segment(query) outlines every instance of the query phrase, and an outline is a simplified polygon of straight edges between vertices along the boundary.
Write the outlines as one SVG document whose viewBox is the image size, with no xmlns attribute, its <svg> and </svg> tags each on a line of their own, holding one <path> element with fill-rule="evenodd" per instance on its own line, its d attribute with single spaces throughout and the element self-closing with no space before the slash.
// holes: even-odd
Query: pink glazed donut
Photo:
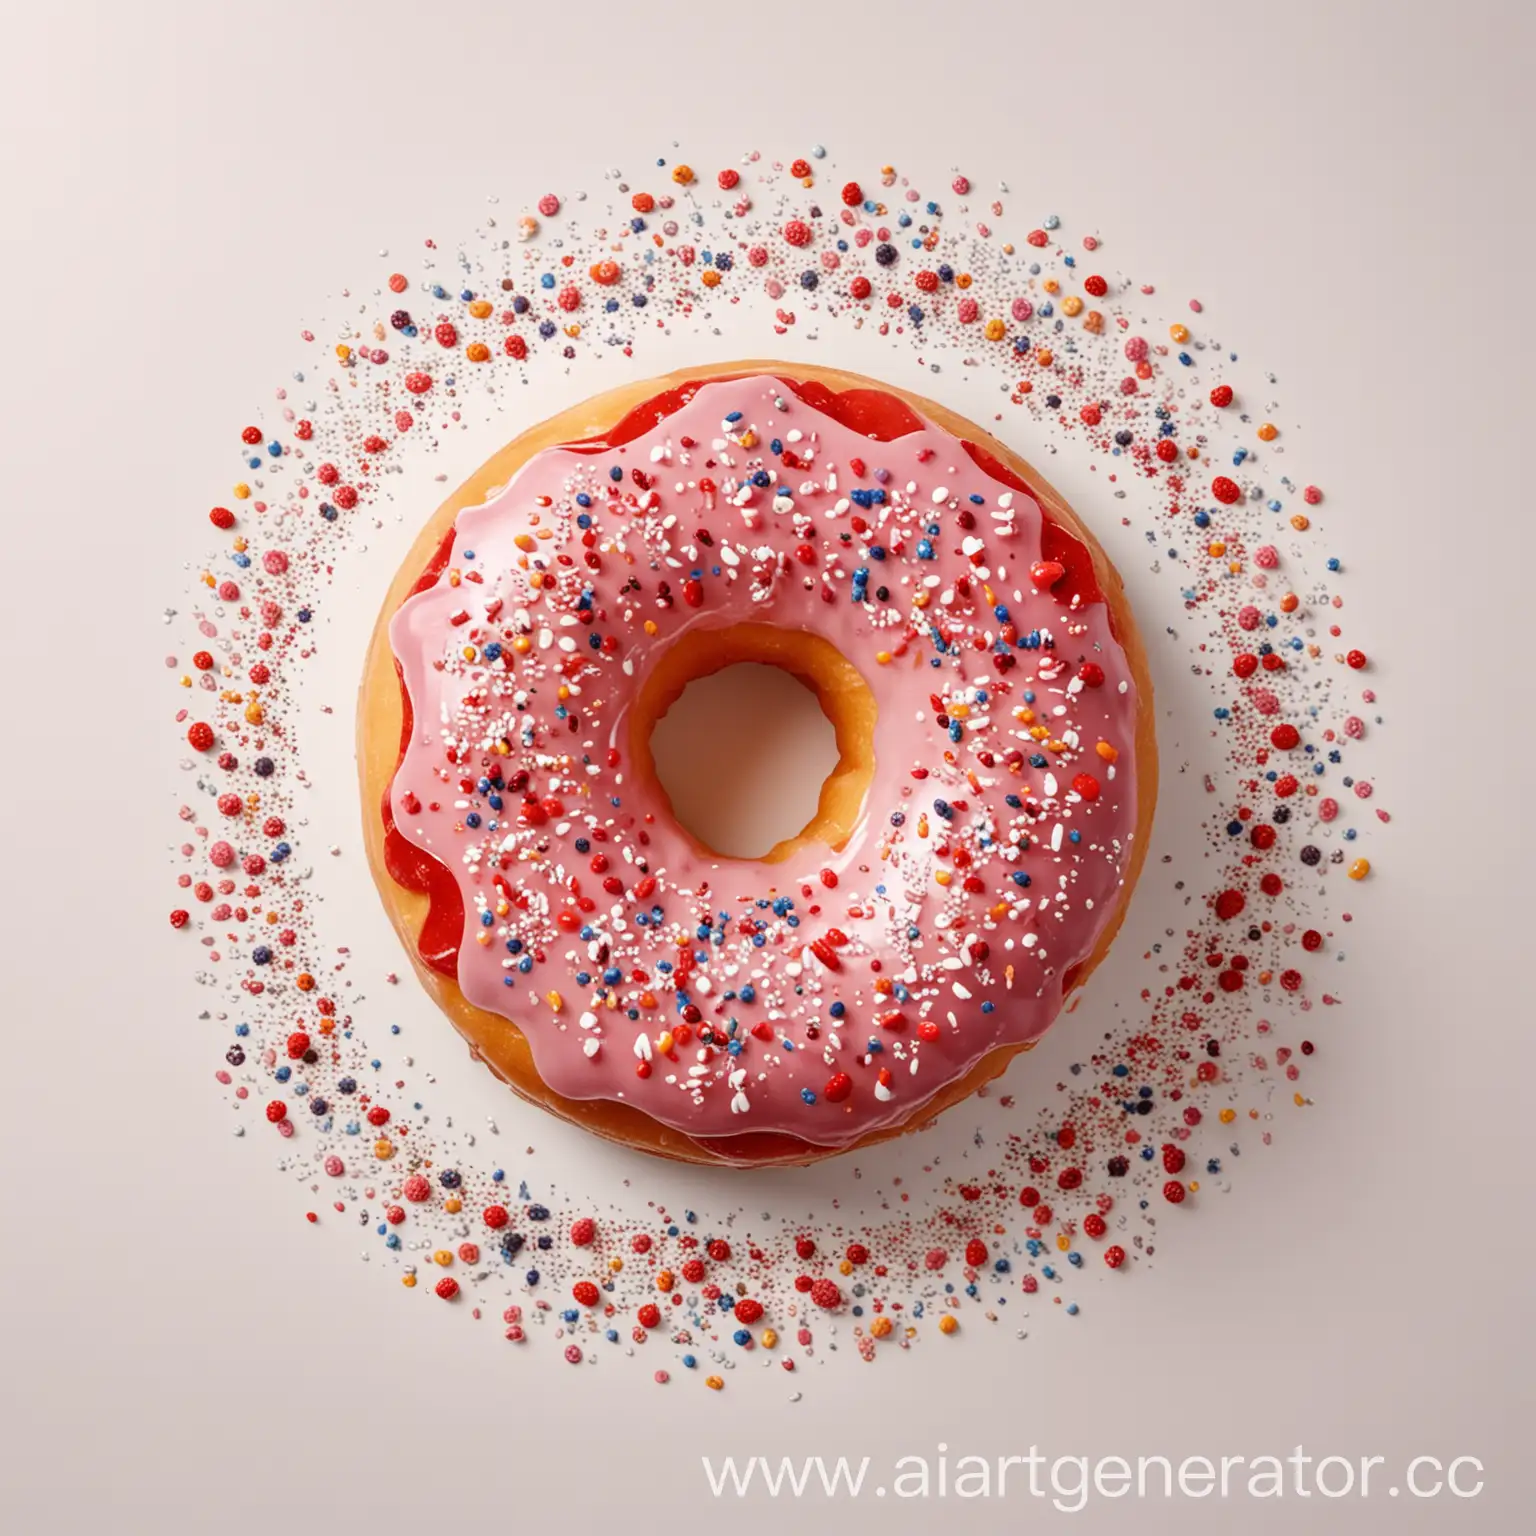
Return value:
<svg viewBox="0 0 1536 1536">
<path fill-rule="evenodd" d="M 688 371 L 607 393 L 524 434 L 491 459 L 430 520 L 385 599 L 360 696 L 359 751 L 369 859 L 384 902 L 427 988 L 479 1057 L 522 1095 L 596 1133 L 663 1156 L 733 1166 L 808 1162 L 913 1129 L 973 1092 L 1039 1039 L 1111 945 L 1146 851 L 1157 781 L 1150 675 L 1124 591 L 1102 550 L 1056 492 L 1002 444 L 941 406 L 856 375 L 807 366 L 752 363 Z M 742 660 L 779 665 L 813 689 L 835 728 L 840 758 L 810 825 L 759 859 L 724 858 L 679 825 L 650 762 L 650 730 L 691 680 Z"/>
</svg>

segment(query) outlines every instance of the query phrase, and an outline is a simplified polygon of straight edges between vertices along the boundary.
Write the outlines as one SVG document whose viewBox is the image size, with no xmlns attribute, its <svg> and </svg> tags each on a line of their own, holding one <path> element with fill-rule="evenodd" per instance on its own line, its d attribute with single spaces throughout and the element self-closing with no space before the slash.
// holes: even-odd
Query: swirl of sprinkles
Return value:
<svg viewBox="0 0 1536 1536">
<path fill-rule="evenodd" d="M 208 1000 L 195 1032 L 242 1137 L 273 1137 L 309 1223 L 358 1235 L 400 1282 L 577 1365 L 613 1349 L 647 1363 L 658 1383 L 688 1378 L 720 1391 L 738 1366 L 773 1362 L 792 1372 L 829 1350 L 864 1361 L 919 1341 L 1022 1326 L 1041 1301 L 1068 1317 L 1153 1259 L 1161 1237 L 1234 1185 L 1234 1163 L 1308 1108 L 1353 908 L 1375 878 L 1369 856 L 1387 821 L 1368 764 L 1380 718 L 1369 642 L 1344 625 L 1344 561 L 1323 542 L 1324 493 L 1289 467 L 1296 429 L 1266 375 L 1246 365 L 1190 300 L 1173 319 L 1155 286 L 1119 270 L 1101 238 L 1018 212 L 961 174 L 929 184 L 891 166 L 839 168 L 820 146 L 783 162 L 752 153 L 710 172 L 665 159 L 583 190 L 538 193 L 508 222 L 496 208 L 461 244 L 427 241 L 415 262 L 396 261 L 321 334 L 303 330 L 293 377 L 231 437 L 238 467 L 205 516 L 214 531 L 187 597 L 167 614 L 180 827 L 171 845 L 169 924 Z M 637 1158 L 625 1188 L 605 1196 L 570 1186 L 499 1133 L 467 1131 L 399 1038 L 405 1027 L 349 958 L 345 914 L 325 906 L 329 863 L 353 848 L 354 820 L 328 830 L 306 805 L 314 673 L 335 586 L 356 576 L 386 512 L 430 505 L 434 456 L 461 433 L 501 433 L 520 389 L 578 374 L 591 390 L 644 374 L 661 341 L 692 337 L 712 356 L 727 335 L 740 356 L 790 345 L 838 364 L 883 349 L 887 377 L 940 376 L 990 431 L 1094 475 L 1120 526 L 1095 526 L 1131 585 L 1159 684 L 1165 785 L 1178 777 L 1201 832 L 1176 848 L 1159 832 L 1114 963 L 1051 1038 L 1062 1079 L 1042 1082 L 1040 1052 L 983 1094 L 969 1139 L 916 1138 L 916 1154 L 861 1160 L 858 1202 L 817 1198 L 809 1181 L 793 1218 L 731 1204 L 691 1211 L 669 1200 L 665 1167 Z"/>
</svg>

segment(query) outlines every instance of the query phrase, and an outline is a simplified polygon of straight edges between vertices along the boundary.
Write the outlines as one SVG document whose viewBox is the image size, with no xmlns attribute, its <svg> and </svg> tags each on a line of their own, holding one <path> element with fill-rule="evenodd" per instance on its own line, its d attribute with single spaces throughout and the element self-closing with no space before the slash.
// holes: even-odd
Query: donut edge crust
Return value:
<svg viewBox="0 0 1536 1536">
<path fill-rule="evenodd" d="M 1069 531 L 1087 550 L 1137 690 L 1136 750 L 1137 816 L 1130 856 L 1110 920 L 1078 971 L 1058 1018 L 1074 1009 L 1078 993 L 1109 950 L 1123 920 L 1149 848 L 1158 784 L 1153 687 L 1144 646 L 1119 575 L 1092 533 L 1046 480 L 1016 452 L 953 410 L 912 392 L 857 373 L 806 364 L 751 360 L 693 367 L 610 389 L 546 419 L 513 439 L 476 470 L 434 513 L 413 543 L 386 594 L 368 645 L 358 700 L 357 751 L 364 838 L 370 870 L 389 918 L 424 988 L 469 1045 L 470 1053 L 523 1098 L 592 1133 L 650 1154 L 698 1165 L 740 1167 L 805 1165 L 865 1148 L 924 1127 L 1005 1071 L 1015 1056 L 1032 1048 L 1035 1041 L 996 1047 L 925 1101 L 903 1123 L 875 1131 L 844 1147 L 825 1147 L 782 1135 L 751 1133 L 730 1137 L 730 1152 L 665 1125 L 635 1106 L 608 1100 L 572 1100 L 552 1092 L 539 1075 L 526 1039 L 517 1024 L 470 1004 L 454 980 L 425 965 L 417 943 L 430 904 L 426 895 L 399 887 L 385 869 L 382 803 L 398 763 L 402 718 L 399 681 L 387 630 L 461 509 L 485 502 L 540 450 L 608 431 L 636 406 L 685 382 L 768 375 L 821 384 L 834 391 L 872 389 L 897 397 L 951 434 L 983 448 L 1023 478 L 1047 516 Z M 762 1154 L 743 1150 L 759 1134 Z"/>
</svg>

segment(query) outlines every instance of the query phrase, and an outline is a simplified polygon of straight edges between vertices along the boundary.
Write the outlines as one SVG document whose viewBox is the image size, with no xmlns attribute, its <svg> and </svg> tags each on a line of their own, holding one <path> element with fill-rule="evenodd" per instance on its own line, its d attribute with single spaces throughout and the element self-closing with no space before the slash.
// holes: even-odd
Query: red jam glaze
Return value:
<svg viewBox="0 0 1536 1536">
<path fill-rule="evenodd" d="M 459 889 L 450 872 L 436 860 L 407 840 L 396 828 L 392 808 L 393 772 L 383 795 L 384 859 L 387 872 L 400 887 L 429 896 L 429 909 L 418 938 L 418 952 L 427 966 L 451 978 L 457 979 L 457 959 L 463 931 L 463 906 Z M 407 597 L 431 587 L 448 564 L 454 541 L 454 530 L 450 528 Z M 412 704 L 402 678 L 400 685 L 402 720 L 396 771 L 405 756 L 414 727 Z"/>
<path fill-rule="evenodd" d="M 418 939 L 418 953 L 427 967 L 455 980 L 464 919 L 461 894 L 451 873 L 439 862 L 406 840 L 394 823 L 391 803 L 393 774 L 382 801 L 385 870 L 400 887 L 428 895 L 429 909 Z M 882 391 L 858 388 L 836 393 L 818 381 L 801 381 L 780 376 L 780 381 L 805 404 L 876 441 L 889 442 L 921 428 L 922 420 L 905 402 Z M 684 406 L 698 390 L 721 379 L 699 379 L 670 389 L 633 408 L 609 432 L 563 445 L 572 451 L 598 453 L 623 447 Z M 1067 572 L 1058 589 L 1087 603 L 1103 601 L 1091 555 L 1084 545 L 1042 510 L 1042 558 L 1059 562 Z M 1017 492 L 1034 497 L 1026 481 L 984 449 L 963 440 L 966 451 L 982 471 Z M 455 531 L 451 528 L 407 596 L 430 587 L 446 567 L 452 551 Z M 412 704 L 401 683 L 402 725 L 399 761 L 403 761 L 413 728 Z"/>
</svg>

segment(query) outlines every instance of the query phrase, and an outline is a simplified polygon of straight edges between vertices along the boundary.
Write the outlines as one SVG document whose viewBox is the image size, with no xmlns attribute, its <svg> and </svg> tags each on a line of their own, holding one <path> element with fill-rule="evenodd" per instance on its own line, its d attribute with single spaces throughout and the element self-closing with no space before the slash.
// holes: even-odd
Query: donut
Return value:
<svg viewBox="0 0 1536 1536">
<path fill-rule="evenodd" d="M 358 746 L 367 855 L 389 916 L 427 990 L 486 1066 L 524 1097 L 599 1135 L 666 1158 L 736 1167 L 808 1163 L 929 1124 L 1032 1047 L 1109 950 L 1145 856 L 1158 782 L 1151 686 L 1144 650 L 1119 578 L 1091 534 L 1047 483 L 1005 445 L 938 404 L 855 374 L 798 364 L 747 362 L 693 369 L 607 392 L 524 433 L 492 457 L 427 522 L 384 601 L 360 687 Z M 677 822 L 650 758 L 650 731 L 692 680 L 743 660 L 779 666 L 808 686 L 833 725 L 839 757 L 810 824 L 757 859 L 724 858 Z"/>
</svg>

